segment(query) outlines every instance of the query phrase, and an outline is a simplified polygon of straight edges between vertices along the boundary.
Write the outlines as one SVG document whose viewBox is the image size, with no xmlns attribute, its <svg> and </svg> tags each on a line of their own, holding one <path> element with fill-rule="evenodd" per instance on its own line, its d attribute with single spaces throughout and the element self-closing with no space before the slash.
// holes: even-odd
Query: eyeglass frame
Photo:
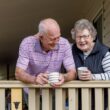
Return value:
<svg viewBox="0 0 110 110">
<path fill-rule="evenodd" d="M 87 39 L 91 36 L 89 35 L 84 35 L 80 36 L 76 36 L 75 39 L 79 39 L 78 40 L 82 38 L 85 39 Z"/>
</svg>

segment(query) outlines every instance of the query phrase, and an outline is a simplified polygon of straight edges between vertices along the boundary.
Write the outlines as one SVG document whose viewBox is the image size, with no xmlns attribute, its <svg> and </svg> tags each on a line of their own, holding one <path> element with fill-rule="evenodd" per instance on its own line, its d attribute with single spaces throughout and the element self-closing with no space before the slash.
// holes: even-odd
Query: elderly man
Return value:
<svg viewBox="0 0 110 110">
<path fill-rule="evenodd" d="M 76 78 L 76 73 L 75 66 L 71 50 L 71 47 L 69 43 L 66 39 L 61 37 L 60 29 L 59 25 L 54 19 L 48 18 L 41 21 L 40 22 L 38 28 L 39 32 L 35 35 L 34 36 L 30 36 L 24 39 L 21 43 L 19 50 L 19 56 L 17 62 L 15 76 L 16 74 L 16 79 L 17 79 L 26 83 L 37 84 L 43 85 L 44 84 L 48 83 L 48 73 L 53 72 L 60 72 L 62 63 L 67 72 L 66 74 L 60 74 L 59 82 L 54 84 L 53 86 L 59 86 L 63 84 L 64 82 L 72 80 Z"/>
</svg>

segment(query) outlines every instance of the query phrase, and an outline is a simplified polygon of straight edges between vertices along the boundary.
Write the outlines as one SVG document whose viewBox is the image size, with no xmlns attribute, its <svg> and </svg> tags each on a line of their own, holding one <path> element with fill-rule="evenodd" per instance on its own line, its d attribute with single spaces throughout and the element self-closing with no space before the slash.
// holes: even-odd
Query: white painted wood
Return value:
<svg viewBox="0 0 110 110">
<path fill-rule="evenodd" d="M 108 87 L 109 89 L 110 85 L 110 81 L 109 80 L 105 81 L 101 80 L 99 81 L 73 81 L 67 82 L 60 87 L 61 88 L 97 88 L 98 87 L 103 88 L 107 88 Z M 22 88 L 26 87 L 33 88 L 53 88 L 48 84 L 47 84 L 43 86 L 30 84 L 25 84 L 19 81 L 0 81 L 0 88 Z"/>
<path fill-rule="evenodd" d="M 0 89 L 0 110 L 5 110 L 5 89 Z"/>
<path fill-rule="evenodd" d="M 78 89 L 73 88 L 69 88 L 71 89 L 68 89 L 69 93 L 68 95 L 69 99 L 69 110 L 78 110 Z"/>
<path fill-rule="evenodd" d="M 82 88 L 82 110 L 91 110 L 91 98 L 90 95 L 91 97 L 90 93 L 91 93 L 89 88 Z"/>
<path fill-rule="evenodd" d="M 50 95 L 49 89 L 42 89 L 42 110 L 51 110 L 52 108 L 51 109 L 52 105 L 52 99 L 50 103 L 50 97 L 49 93 Z"/>
<path fill-rule="evenodd" d="M 110 88 L 108 88 L 108 110 L 110 110 Z"/>
<path fill-rule="evenodd" d="M 104 110 L 104 92 L 102 88 L 95 88 L 95 110 Z"/>
<path fill-rule="evenodd" d="M 56 109 L 54 110 L 64 110 L 65 108 L 63 102 L 64 98 L 63 100 L 63 90 L 61 89 L 56 89 L 55 92 L 55 96 L 56 100 L 55 101 L 55 105 Z"/>
<path fill-rule="evenodd" d="M 77 110 L 77 97 L 75 97 L 77 93 L 77 91 L 76 93 L 77 88 L 83 88 L 83 94 L 85 94 L 84 96 L 88 97 L 87 98 L 88 101 L 89 99 L 89 94 L 88 89 L 91 88 L 96 88 L 95 90 L 96 106 L 96 110 L 103 110 L 103 88 L 110 88 L 110 81 L 72 81 L 64 84 L 60 87 L 55 89 L 56 105 L 56 110 L 65 110 L 64 106 L 65 104 L 65 94 L 64 89 L 67 88 L 69 93 L 69 109 L 72 110 Z M 39 101 L 40 93 L 38 92 L 36 93 L 35 89 L 40 89 L 40 88 L 44 89 L 43 94 L 43 100 L 44 98 L 43 105 L 44 103 L 43 110 L 44 110 L 44 107 L 47 108 L 45 110 L 47 110 L 49 108 L 49 110 L 51 110 L 50 108 L 52 108 L 50 103 L 52 102 L 52 99 L 50 100 L 50 95 L 53 95 L 50 93 L 49 89 L 51 89 L 51 86 L 47 84 L 41 87 L 42 86 L 36 85 L 32 85 L 24 84 L 18 81 L 0 81 L 0 104 L 3 109 L 0 109 L 0 110 L 4 110 L 5 107 L 2 106 L 4 106 L 5 96 L 5 91 L 4 93 L 5 88 L 12 88 L 13 92 L 10 94 L 16 94 L 12 96 L 12 105 L 14 99 L 14 102 L 19 100 L 19 97 L 21 101 L 22 100 L 21 95 L 17 95 L 19 94 L 18 90 L 23 91 L 20 89 L 24 87 L 28 87 L 30 88 L 29 93 L 29 99 L 31 103 L 29 105 L 29 110 L 39 110 L 39 104 L 40 106 Z M 110 89 L 109 92 L 109 96 L 107 97 L 110 97 Z M 85 100 L 87 99 L 82 98 Z M 21 91 L 20 94 L 22 94 Z M 88 108 L 84 109 L 86 110 Z M 37 97 L 39 98 L 34 98 Z M 15 109 L 10 109 L 13 110 Z M 2 100 L 1 98 L 2 96 Z M 21 108 L 20 110 L 22 110 Z M 109 99 L 110 101 L 110 98 Z M 18 100 L 15 100 L 16 99 Z M 46 104 L 46 107 L 45 106 Z M 101 106 L 98 106 L 99 105 Z M 52 98 L 52 96 L 51 97 Z"/>
<path fill-rule="evenodd" d="M 31 88 L 29 90 L 28 100 L 29 104 L 29 110 L 40 110 L 40 90 L 39 89 Z"/>
<path fill-rule="evenodd" d="M 16 89 L 11 89 L 11 108 L 12 106 L 11 110 L 22 110 L 22 89 L 18 88 L 17 89 L 15 88 Z"/>
</svg>

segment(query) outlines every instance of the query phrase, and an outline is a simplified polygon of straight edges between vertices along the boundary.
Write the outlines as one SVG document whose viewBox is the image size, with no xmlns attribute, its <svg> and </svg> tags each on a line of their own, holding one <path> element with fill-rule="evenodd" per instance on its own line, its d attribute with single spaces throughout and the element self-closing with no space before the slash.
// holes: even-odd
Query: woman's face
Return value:
<svg viewBox="0 0 110 110">
<path fill-rule="evenodd" d="M 92 49 L 94 44 L 93 41 L 94 40 L 89 31 L 90 30 L 85 29 L 80 31 L 79 30 L 76 34 L 76 37 L 75 38 L 76 44 L 79 49 L 84 52 L 87 52 L 91 50 Z"/>
</svg>

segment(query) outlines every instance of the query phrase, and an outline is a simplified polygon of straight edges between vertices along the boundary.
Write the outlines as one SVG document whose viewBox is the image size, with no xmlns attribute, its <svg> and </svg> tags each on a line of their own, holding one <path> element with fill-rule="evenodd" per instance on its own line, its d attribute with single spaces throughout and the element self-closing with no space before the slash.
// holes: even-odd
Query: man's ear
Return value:
<svg viewBox="0 0 110 110">
<path fill-rule="evenodd" d="M 41 34 L 39 37 L 40 42 L 41 41 L 43 40 L 43 36 Z"/>
<path fill-rule="evenodd" d="M 43 36 L 41 35 L 40 34 L 39 39 L 43 39 Z"/>
</svg>

